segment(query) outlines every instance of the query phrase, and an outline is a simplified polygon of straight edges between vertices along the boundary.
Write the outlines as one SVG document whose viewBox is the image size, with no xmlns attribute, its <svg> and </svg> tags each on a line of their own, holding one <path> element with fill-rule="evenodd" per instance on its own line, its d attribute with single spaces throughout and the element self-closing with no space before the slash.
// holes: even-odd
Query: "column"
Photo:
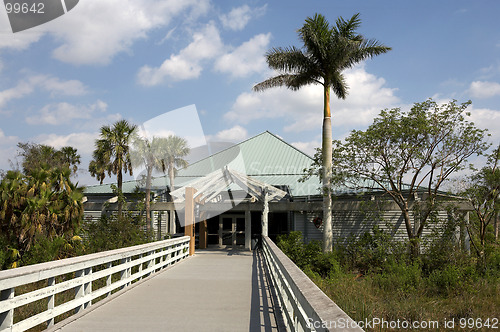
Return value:
<svg viewBox="0 0 500 332">
<path fill-rule="evenodd" d="M 251 250 L 251 215 L 250 210 L 248 205 L 245 211 L 245 249 L 247 250 Z"/>
</svg>

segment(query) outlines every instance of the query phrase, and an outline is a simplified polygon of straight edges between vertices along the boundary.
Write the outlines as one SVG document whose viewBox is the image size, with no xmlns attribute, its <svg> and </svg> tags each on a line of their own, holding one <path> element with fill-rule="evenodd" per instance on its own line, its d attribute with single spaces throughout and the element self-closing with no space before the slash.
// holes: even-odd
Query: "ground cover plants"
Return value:
<svg viewBox="0 0 500 332">
<path fill-rule="evenodd" d="M 393 241 L 387 234 L 376 228 L 370 233 L 366 233 L 358 239 L 349 239 L 337 242 L 332 253 L 323 253 L 319 242 L 304 243 L 300 231 L 278 237 L 277 245 L 342 309 L 357 322 L 377 319 L 386 321 L 427 322 L 436 321 L 440 324 L 431 330 L 450 330 L 443 325 L 453 321 L 457 330 L 465 331 L 490 330 L 496 325 L 499 329 L 500 287 L 500 247 L 495 244 L 490 245 L 484 261 L 458 249 L 452 241 L 436 241 L 417 259 L 411 259 L 407 244 Z M 404 330 L 383 328 L 379 325 L 363 327 L 367 331 Z"/>
</svg>

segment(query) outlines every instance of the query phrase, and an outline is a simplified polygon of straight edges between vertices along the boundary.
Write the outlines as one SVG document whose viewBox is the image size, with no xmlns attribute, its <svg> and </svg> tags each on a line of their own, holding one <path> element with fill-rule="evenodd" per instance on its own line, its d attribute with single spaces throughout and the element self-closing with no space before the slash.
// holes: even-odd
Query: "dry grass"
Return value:
<svg viewBox="0 0 500 332">
<path fill-rule="evenodd" d="M 392 289 L 382 289 L 371 277 L 357 278 L 347 274 L 343 274 L 333 279 L 324 279 L 317 276 L 312 276 L 313 281 L 336 303 L 350 316 L 356 321 L 363 321 L 375 318 L 391 321 L 404 320 L 409 322 L 438 321 L 440 328 L 433 331 L 449 331 L 454 329 L 444 328 L 444 321 L 455 321 L 455 331 L 486 331 L 494 329 L 484 328 L 480 329 L 474 328 L 460 328 L 459 323 L 471 318 L 475 320 L 480 318 L 483 322 L 488 318 L 500 318 L 500 283 L 498 278 L 482 279 L 470 284 L 461 290 L 446 295 L 440 294 L 431 294 L 424 285 L 410 291 L 402 291 L 396 288 Z M 369 331 L 396 331 L 404 329 L 392 329 L 371 327 L 364 330 Z M 496 331 L 500 327 L 499 320 Z"/>
</svg>

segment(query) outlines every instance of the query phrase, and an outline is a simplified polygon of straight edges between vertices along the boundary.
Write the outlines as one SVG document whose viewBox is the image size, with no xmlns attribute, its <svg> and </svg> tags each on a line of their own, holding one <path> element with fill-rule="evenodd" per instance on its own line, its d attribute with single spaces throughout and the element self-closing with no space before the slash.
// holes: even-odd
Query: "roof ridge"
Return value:
<svg viewBox="0 0 500 332">
<path fill-rule="evenodd" d="M 235 147 L 236 146 L 240 146 L 240 145 L 258 137 L 266 133 L 268 133 L 274 136 L 273 134 L 266 130 L 266 131 L 246 139 L 242 141 L 224 149 L 217 152 L 199 160 L 193 163 L 188 165 L 186 168 L 199 163 L 215 156 Z M 208 142 L 207 147 L 209 144 Z"/>
<path fill-rule="evenodd" d="M 309 155 L 291 144 L 286 141 L 280 137 L 274 134 L 267 130 L 263 133 L 261 134 L 267 133 L 271 135 L 286 145 L 294 149 L 300 153 L 304 155 L 314 161 L 314 158 Z M 257 137 L 256 135 L 255 137 Z"/>
</svg>

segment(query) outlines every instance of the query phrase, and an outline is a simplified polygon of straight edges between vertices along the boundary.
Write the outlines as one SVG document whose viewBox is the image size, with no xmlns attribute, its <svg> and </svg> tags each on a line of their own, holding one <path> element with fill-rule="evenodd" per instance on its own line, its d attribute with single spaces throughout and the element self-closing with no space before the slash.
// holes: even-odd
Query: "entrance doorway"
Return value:
<svg viewBox="0 0 500 332">
<path fill-rule="evenodd" d="M 219 215 L 219 228 L 218 230 L 219 246 L 223 247 L 228 246 L 245 246 L 245 219 L 244 215 Z"/>
</svg>

